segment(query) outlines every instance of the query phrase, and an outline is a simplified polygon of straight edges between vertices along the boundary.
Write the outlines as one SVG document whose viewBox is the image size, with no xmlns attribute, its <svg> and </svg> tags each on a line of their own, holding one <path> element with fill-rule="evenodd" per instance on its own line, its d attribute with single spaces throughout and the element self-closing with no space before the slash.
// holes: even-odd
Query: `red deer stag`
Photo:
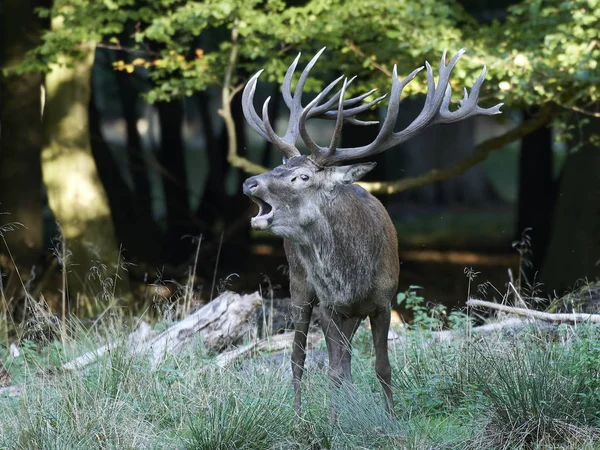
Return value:
<svg viewBox="0 0 600 450">
<path fill-rule="evenodd" d="M 248 178 L 243 185 L 243 190 L 258 206 L 258 214 L 251 219 L 251 227 L 260 230 L 267 230 L 284 238 L 284 248 L 289 265 L 290 283 L 295 334 L 291 359 L 292 367 L 295 410 L 299 412 L 301 403 L 300 384 L 304 369 L 306 337 L 313 308 L 318 302 L 322 312 L 322 325 L 329 356 L 329 375 L 335 386 L 351 379 L 351 341 L 361 321 L 369 316 L 376 355 L 376 374 L 383 388 L 388 410 L 393 413 L 393 404 L 388 346 L 391 302 L 397 291 L 399 264 L 396 232 L 388 214 L 380 202 L 364 189 L 354 183 L 374 168 L 375 162 L 338 165 L 349 160 L 372 156 L 409 139 L 430 125 L 459 121 L 475 115 L 492 115 L 500 113 L 500 104 L 485 110 L 477 105 L 478 95 L 485 76 L 485 67 L 469 93 L 465 93 L 458 109 L 450 112 L 451 90 L 449 84 L 450 73 L 465 50 L 460 50 L 446 66 L 446 52 L 442 55 L 437 86 L 431 65 L 426 62 L 428 90 L 422 111 L 405 130 L 394 132 L 402 90 L 424 67 L 416 69 L 402 81 L 398 79 L 396 66 L 393 70 L 391 92 L 386 117 L 376 138 L 368 145 L 350 148 L 337 148 L 344 121 L 358 125 L 377 124 L 359 120 L 355 116 L 380 102 L 385 96 L 360 105 L 374 90 L 350 99 L 343 98 L 350 80 L 344 79 L 341 89 L 326 101 L 327 96 L 341 80 L 343 76 L 332 82 L 308 105 L 302 107 L 302 92 L 309 73 L 324 49 L 308 63 L 300 77 L 292 96 L 291 89 L 292 78 L 300 57 L 296 58 L 287 71 L 282 86 L 283 99 L 290 111 L 289 123 L 283 138 L 276 134 L 268 118 L 269 97 L 264 103 L 261 116 L 256 112 L 253 102 L 260 71 L 251 78 L 244 89 L 242 102 L 244 115 L 250 126 L 266 140 L 276 145 L 285 155 L 284 163 L 269 172 Z M 307 120 L 315 117 L 335 120 L 335 127 L 329 147 L 318 146 L 305 129 Z M 295 144 L 300 136 L 311 154 L 303 156 Z"/>
</svg>

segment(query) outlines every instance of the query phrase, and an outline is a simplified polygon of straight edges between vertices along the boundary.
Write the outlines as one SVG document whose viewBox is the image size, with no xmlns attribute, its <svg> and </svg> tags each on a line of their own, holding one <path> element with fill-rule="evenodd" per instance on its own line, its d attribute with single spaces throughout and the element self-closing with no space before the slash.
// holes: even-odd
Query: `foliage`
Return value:
<svg viewBox="0 0 600 450">
<path fill-rule="evenodd" d="M 405 303 L 406 309 L 413 312 L 413 325 L 420 328 L 432 330 L 438 330 L 442 328 L 443 324 L 442 316 L 445 315 L 446 309 L 444 305 L 438 304 L 428 308 L 423 297 L 417 293 L 417 290 L 423 288 L 421 286 L 411 285 L 407 291 L 398 293 L 396 299 L 399 306 Z"/>
<path fill-rule="evenodd" d="M 417 290 L 423 289 L 421 286 L 411 285 L 407 291 L 398 293 L 396 298 L 397 306 L 404 306 L 407 310 L 413 314 L 412 325 L 408 326 L 416 329 L 434 331 L 439 331 L 447 325 L 452 329 L 456 330 L 461 329 L 471 323 L 471 319 L 466 315 L 459 311 L 453 311 L 448 314 L 446 306 L 441 304 L 431 304 L 427 302 L 424 297 L 417 293 Z"/>
<path fill-rule="evenodd" d="M 506 23 L 493 23 L 482 37 L 481 44 L 490 50 L 485 61 L 489 61 L 492 77 L 499 82 L 498 87 L 510 103 L 517 101 L 522 104 L 538 104 L 549 101 L 568 106 L 598 101 L 598 85 L 600 74 L 596 69 L 600 55 L 599 39 L 600 35 L 600 2 L 593 0 L 562 1 L 558 0 L 543 2 L 536 0 L 527 0 L 510 8 Z"/>
<path fill-rule="evenodd" d="M 578 0 L 574 2 L 526 0 L 509 8 L 506 19 L 482 25 L 468 15 L 456 1 L 368 0 L 347 2 L 341 1 L 310 0 L 299 6 L 288 6 L 281 0 L 255 1 L 187 1 L 109 0 L 102 2 L 87 0 L 55 0 L 52 8 L 40 9 L 41 15 L 64 21 L 63 29 L 45 32 L 41 46 L 33 52 L 33 58 L 18 70 L 48 70 L 48 64 L 59 60 L 62 55 L 71 58 L 80 56 L 82 46 L 102 42 L 116 49 L 128 49 L 133 57 L 116 63 L 115 68 L 150 78 L 153 84 L 147 96 L 150 101 L 188 95 L 222 83 L 231 48 L 230 30 L 236 26 L 240 34 L 239 49 L 240 61 L 235 84 L 243 83 L 249 73 L 265 68 L 264 79 L 280 82 L 293 54 L 301 50 L 307 57 L 326 44 L 330 56 L 321 60 L 314 73 L 342 72 L 359 77 L 350 90 L 364 90 L 377 86 L 385 92 L 389 89 L 389 76 L 393 64 L 398 64 L 400 74 L 407 74 L 426 60 L 437 61 L 445 47 L 452 53 L 465 46 L 468 52 L 454 72 L 453 87 L 472 85 L 482 65 L 487 64 L 489 81 L 485 83 L 481 98 L 501 100 L 514 107 L 555 102 L 567 107 L 597 101 L 600 72 L 596 68 L 600 54 L 599 37 L 600 3 L 596 0 Z M 424 92 L 425 84 L 422 76 L 406 87 L 406 93 Z M 307 90 L 320 88 L 323 83 L 313 80 L 307 84 Z"/>
<path fill-rule="evenodd" d="M 574 362 L 572 366 L 573 376 L 581 379 L 588 394 L 582 398 L 585 407 L 595 418 L 595 423 L 600 426 L 600 331 L 597 326 L 586 324 L 579 325 L 578 333 L 574 336 L 569 336 L 571 330 L 567 327 L 562 328 L 563 339 L 572 339 L 572 345 L 567 356 L 573 357 Z"/>
</svg>

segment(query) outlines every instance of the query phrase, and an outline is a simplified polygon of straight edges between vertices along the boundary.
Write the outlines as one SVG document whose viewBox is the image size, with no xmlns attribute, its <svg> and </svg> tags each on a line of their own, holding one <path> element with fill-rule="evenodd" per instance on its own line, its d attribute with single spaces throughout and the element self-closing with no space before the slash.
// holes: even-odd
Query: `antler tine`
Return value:
<svg viewBox="0 0 600 450">
<path fill-rule="evenodd" d="M 343 104 L 339 106 L 343 111 L 345 117 L 349 118 L 355 115 L 368 110 L 373 106 L 377 104 L 383 100 L 388 95 L 386 94 L 375 99 L 368 103 L 348 109 L 343 109 Z M 330 115 L 336 114 L 337 118 L 337 111 L 330 111 L 324 114 L 327 118 L 328 113 Z M 375 123 L 379 123 L 376 120 Z M 374 91 L 376 90 L 371 90 Z"/>
<path fill-rule="evenodd" d="M 338 102 L 341 92 L 339 91 L 334 95 L 322 105 L 315 107 L 312 111 L 311 115 L 316 115 L 330 110 L 334 106 L 339 106 Z M 343 105 L 344 108 L 351 106 L 361 101 L 377 90 L 372 88 L 372 90 L 364 94 L 359 95 L 359 96 L 344 100 Z M 348 87 L 357 77 L 355 76 L 348 80 L 347 85 Z M 344 75 L 338 78 L 340 79 L 344 78 Z M 337 112 L 334 112 L 334 113 L 337 118 Z M 335 80 L 336 83 L 339 80 Z"/>
<path fill-rule="evenodd" d="M 372 121 L 364 121 L 357 119 L 353 117 L 348 117 L 350 118 L 345 118 L 344 122 L 348 124 L 351 124 L 357 126 L 363 126 L 376 125 L 380 122 L 376 120 Z"/>
<path fill-rule="evenodd" d="M 251 127 L 254 130 L 266 140 L 272 142 L 271 141 L 267 134 L 264 126 L 254 108 L 253 103 L 258 78 L 263 71 L 262 69 L 250 79 L 243 90 L 242 101 L 242 105 L 243 113 L 248 123 Z"/>
<path fill-rule="evenodd" d="M 271 125 L 268 116 L 268 107 L 270 100 L 269 96 L 264 103 L 262 111 L 263 123 L 264 126 L 269 139 L 266 139 L 273 143 L 289 158 L 300 155 L 300 153 L 293 143 L 287 142 L 276 134 Z"/>
<path fill-rule="evenodd" d="M 339 91 L 323 104 L 314 107 L 307 116 L 307 119 L 318 116 L 324 119 L 333 119 L 337 120 L 338 114 L 338 109 L 341 107 L 344 113 L 344 122 L 362 126 L 380 123 L 377 121 L 363 121 L 355 118 L 354 116 L 369 109 L 387 96 L 387 94 L 379 97 L 369 103 L 352 108 L 346 109 L 350 106 L 357 104 L 378 90 L 373 89 L 363 94 L 349 99 L 344 99 L 340 106 L 339 101 L 341 90 Z M 356 78 L 356 76 L 348 80 L 346 84 L 346 89 Z M 333 82 L 336 83 L 344 76 L 342 76 Z M 335 105 L 336 108 L 332 110 Z"/>
<path fill-rule="evenodd" d="M 405 130 L 393 134 L 390 140 L 394 142 L 391 146 L 409 139 L 426 127 L 436 122 L 433 120 L 439 113 L 441 105 L 446 97 L 451 73 L 456 64 L 465 51 L 464 49 L 460 49 L 453 57 L 447 66 L 445 63 L 447 50 L 444 50 L 440 64 L 438 83 L 435 87 L 433 71 L 429 63 L 426 61 L 428 90 L 423 108 L 419 115 L 414 120 Z"/>
<path fill-rule="evenodd" d="M 368 146 L 369 148 L 368 153 L 372 149 L 376 149 L 380 144 L 386 140 L 393 131 L 399 111 L 400 100 L 401 94 L 405 86 L 412 81 L 423 68 L 423 67 L 417 68 L 401 81 L 398 78 L 396 65 L 394 65 L 392 73 L 392 87 L 390 95 L 390 99 L 387 113 L 381 128 L 373 143 Z"/>
<path fill-rule="evenodd" d="M 345 92 L 347 87 L 349 83 L 346 77 L 340 91 L 336 122 L 334 131 L 327 154 L 328 156 L 333 154 L 337 147 L 342 130 L 344 121 L 344 117 L 346 113 L 343 108 Z"/>
<path fill-rule="evenodd" d="M 345 100 L 344 99 L 343 106 L 345 108 L 349 106 L 352 106 L 359 103 L 377 91 L 377 88 L 374 88 L 369 91 L 365 93 L 355 97 Z M 382 97 L 384 97 L 388 94 L 386 94 Z"/>
<path fill-rule="evenodd" d="M 298 53 L 297 57 L 295 59 L 292 63 L 288 68 L 285 75 L 284 80 L 282 84 L 282 94 L 284 101 L 288 107 L 288 108 L 293 109 L 293 98 L 291 92 L 291 84 L 294 73 L 302 53 Z"/>
<path fill-rule="evenodd" d="M 341 91 L 338 91 L 328 100 L 322 105 L 319 105 L 312 108 L 308 116 L 308 118 L 314 117 L 323 114 L 328 111 L 331 107 L 335 105 L 337 106 L 338 100 L 340 96 Z M 325 89 L 329 92 L 340 80 L 344 79 L 344 75 L 342 75 L 336 79 L 329 84 Z M 337 115 L 337 111 L 335 114 Z"/>
<path fill-rule="evenodd" d="M 264 70 L 260 70 L 249 80 L 244 89 L 242 96 L 242 105 L 243 113 L 249 125 L 262 137 L 269 142 L 273 143 L 281 149 L 288 158 L 300 155 L 299 150 L 295 147 L 294 142 L 290 144 L 275 134 L 268 118 L 268 106 L 270 97 L 264 102 L 262 112 L 262 120 L 254 108 L 254 96 L 259 76 Z"/>
<path fill-rule="evenodd" d="M 302 102 L 302 93 L 310 72 L 325 49 L 324 46 L 309 62 L 303 70 L 297 83 L 293 97 L 291 94 L 291 80 L 296 66 L 300 56 L 300 53 L 288 70 L 282 87 L 282 91 L 286 104 L 290 110 L 290 116 L 286 133 L 282 139 L 286 142 L 294 144 L 298 137 L 298 129 L 300 117 L 303 111 Z"/>
<path fill-rule="evenodd" d="M 449 111 L 449 106 L 451 99 L 451 90 L 448 88 L 439 113 L 439 117 L 436 122 L 439 123 L 449 123 L 458 121 L 476 115 L 492 115 L 501 113 L 500 108 L 504 103 L 498 104 L 490 108 L 480 108 L 477 104 L 479 92 L 485 78 L 486 72 L 486 67 L 484 66 L 481 73 L 471 89 L 470 95 L 465 87 L 463 99 L 459 103 L 459 109 L 453 112 Z"/>
<path fill-rule="evenodd" d="M 306 121 L 312 116 L 311 112 L 334 87 L 339 82 L 342 77 L 341 77 L 333 81 L 311 101 L 303 110 L 300 116 L 299 125 L 299 131 L 303 141 L 316 159 L 320 158 L 323 154 L 327 152 L 327 148 L 321 147 L 315 143 L 306 130 Z M 342 89 L 344 92 L 347 85 L 347 79 L 345 79 Z M 343 107 L 341 111 L 338 110 L 338 114 L 344 114 Z M 343 98 L 343 93 L 341 90 L 339 98 Z"/>
</svg>

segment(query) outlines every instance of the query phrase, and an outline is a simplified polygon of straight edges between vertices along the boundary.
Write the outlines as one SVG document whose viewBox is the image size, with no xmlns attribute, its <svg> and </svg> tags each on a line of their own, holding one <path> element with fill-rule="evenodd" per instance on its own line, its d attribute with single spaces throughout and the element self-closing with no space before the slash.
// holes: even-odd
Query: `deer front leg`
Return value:
<svg viewBox="0 0 600 450">
<path fill-rule="evenodd" d="M 390 414 L 394 415 L 393 404 L 393 398 L 391 388 L 391 367 L 388 354 L 388 334 L 390 325 L 391 313 L 389 305 L 387 308 L 380 309 L 375 313 L 369 316 L 374 344 L 376 360 L 375 370 L 384 392 L 386 403 L 386 408 Z"/>
<path fill-rule="evenodd" d="M 306 355 L 306 348 L 307 336 L 314 303 L 314 296 L 313 298 L 303 290 L 298 289 L 294 289 L 294 283 L 292 283 L 292 317 L 295 329 L 293 346 L 291 359 L 294 395 L 294 410 L 299 415 L 301 407 L 301 381 L 304 371 L 304 367 Z"/>
</svg>

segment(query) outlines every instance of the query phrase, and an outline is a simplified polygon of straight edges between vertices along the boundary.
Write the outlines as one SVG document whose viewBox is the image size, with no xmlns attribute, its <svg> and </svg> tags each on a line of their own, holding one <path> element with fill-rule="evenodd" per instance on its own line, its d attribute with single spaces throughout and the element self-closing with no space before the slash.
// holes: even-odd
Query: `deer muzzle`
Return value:
<svg viewBox="0 0 600 450">
<path fill-rule="evenodd" d="M 260 196 L 261 188 L 261 184 L 257 177 L 251 177 L 246 180 L 243 185 L 243 191 L 252 201 L 258 205 L 259 209 L 258 214 L 254 217 L 251 218 L 251 227 L 258 230 L 266 230 L 272 225 L 274 213 L 274 208 Z"/>
</svg>

